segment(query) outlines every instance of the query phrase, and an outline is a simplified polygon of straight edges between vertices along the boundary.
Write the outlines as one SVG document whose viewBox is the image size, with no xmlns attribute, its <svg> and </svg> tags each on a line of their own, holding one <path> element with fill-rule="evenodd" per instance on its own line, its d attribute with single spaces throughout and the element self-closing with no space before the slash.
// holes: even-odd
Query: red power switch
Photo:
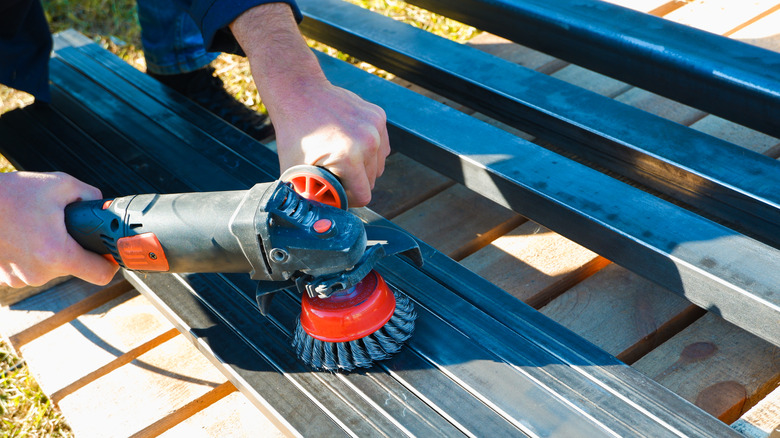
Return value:
<svg viewBox="0 0 780 438">
<path fill-rule="evenodd" d="M 332 226 L 332 221 L 328 219 L 325 218 L 317 220 L 312 227 L 317 233 L 321 234 L 326 232 L 330 230 Z"/>
<path fill-rule="evenodd" d="M 145 233 L 139 235 L 124 237 L 117 240 L 117 250 L 126 268 L 134 270 L 153 271 L 159 271 L 163 272 L 169 270 L 169 264 L 162 247 L 159 241 L 154 233 Z"/>
</svg>

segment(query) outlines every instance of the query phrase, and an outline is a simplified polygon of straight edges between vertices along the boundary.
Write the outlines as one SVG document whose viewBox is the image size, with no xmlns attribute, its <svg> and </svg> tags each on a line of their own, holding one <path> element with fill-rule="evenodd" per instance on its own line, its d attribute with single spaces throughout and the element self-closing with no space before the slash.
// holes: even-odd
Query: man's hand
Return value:
<svg viewBox="0 0 780 438">
<path fill-rule="evenodd" d="M 102 198 L 99 190 L 63 173 L 12 172 L 0 175 L 0 284 L 16 287 L 41 285 L 56 277 L 72 275 L 96 284 L 106 285 L 113 277 L 118 267 L 99 255 L 85 250 L 67 233 L 64 221 L 64 209 L 67 204 L 80 200 L 92 200 Z"/>
<path fill-rule="evenodd" d="M 325 77 L 315 57 L 306 44 L 299 32 L 289 6 L 281 3 L 269 3 L 250 9 L 236 19 L 230 26 L 235 37 L 248 56 L 256 85 L 274 125 L 277 135 L 277 149 L 282 171 L 294 165 L 305 164 L 325 167 L 340 178 L 346 190 L 351 206 L 364 206 L 369 202 L 376 179 L 383 173 L 386 159 L 390 152 L 385 113 L 381 108 L 342 88 L 332 85 Z"/>
</svg>

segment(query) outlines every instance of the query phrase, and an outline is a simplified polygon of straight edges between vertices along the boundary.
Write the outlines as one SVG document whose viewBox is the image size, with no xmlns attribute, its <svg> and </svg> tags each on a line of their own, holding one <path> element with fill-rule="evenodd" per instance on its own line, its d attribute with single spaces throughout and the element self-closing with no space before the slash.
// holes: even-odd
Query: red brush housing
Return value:
<svg viewBox="0 0 780 438">
<path fill-rule="evenodd" d="M 334 342 L 346 342 L 366 337 L 384 326 L 390 319 L 395 311 L 396 301 L 393 293 L 383 279 L 377 272 L 372 270 L 362 281 L 352 288 L 337 292 L 325 299 L 316 297 L 312 298 L 305 293 L 302 298 L 302 311 L 300 319 L 301 326 L 307 334 L 321 341 Z"/>
</svg>

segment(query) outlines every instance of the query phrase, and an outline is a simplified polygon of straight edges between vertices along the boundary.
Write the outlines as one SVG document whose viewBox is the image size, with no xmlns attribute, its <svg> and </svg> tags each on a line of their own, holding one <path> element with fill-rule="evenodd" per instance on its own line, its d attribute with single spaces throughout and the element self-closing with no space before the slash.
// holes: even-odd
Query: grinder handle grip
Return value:
<svg viewBox="0 0 780 438">
<path fill-rule="evenodd" d="M 130 270 L 165 272 L 250 272 L 252 268 L 236 237 L 231 231 L 231 219 L 248 191 L 226 191 L 193 193 L 132 195 L 111 200 L 73 202 L 65 208 L 65 225 L 70 235 L 84 248 L 100 254 L 109 254 L 120 265 Z M 254 211 L 255 206 L 249 205 L 249 209 Z"/>
<path fill-rule="evenodd" d="M 103 239 L 100 237 L 101 231 L 104 227 L 118 229 L 120 225 L 117 217 L 111 212 L 107 210 L 113 200 L 94 200 L 75 202 L 67 205 L 65 209 L 65 222 L 66 228 L 71 237 L 79 243 L 83 248 L 99 254 L 110 254 L 110 250 Z"/>
</svg>

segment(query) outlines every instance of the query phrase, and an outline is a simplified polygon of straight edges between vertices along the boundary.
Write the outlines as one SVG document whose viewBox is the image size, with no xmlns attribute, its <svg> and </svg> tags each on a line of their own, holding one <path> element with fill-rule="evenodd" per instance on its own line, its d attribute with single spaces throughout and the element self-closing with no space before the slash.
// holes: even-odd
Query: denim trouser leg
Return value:
<svg viewBox="0 0 780 438">
<path fill-rule="evenodd" d="M 143 48 L 148 71 L 158 74 L 174 74 L 190 72 L 207 65 L 216 58 L 219 54 L 206 52 L 201 33 L 188 13 L 179 6 L 178 2 L 171 0 L 137 0 L 137 5 Z"/>
</svg>

